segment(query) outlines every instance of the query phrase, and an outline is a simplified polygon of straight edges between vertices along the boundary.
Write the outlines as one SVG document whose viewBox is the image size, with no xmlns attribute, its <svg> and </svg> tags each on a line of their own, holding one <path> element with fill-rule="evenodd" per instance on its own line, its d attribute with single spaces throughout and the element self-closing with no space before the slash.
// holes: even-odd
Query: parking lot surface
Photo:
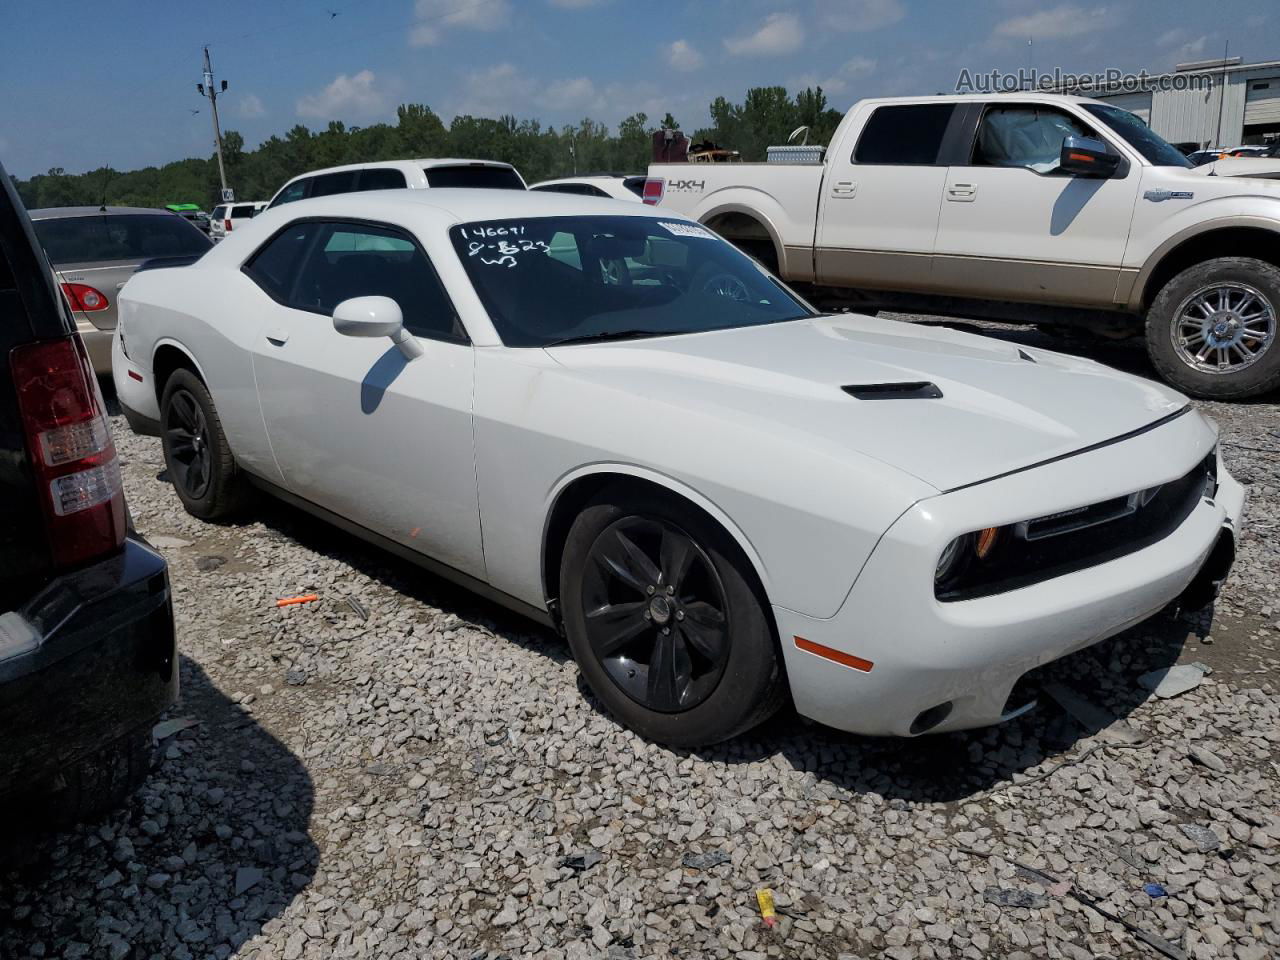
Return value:
<svg viewBox="0 0 1280 960">
<path fill-rule="evenodd" d="M 121 418 L 113 418 L 133 519 L 170 561 L 182 662 L 183 701 L 171 712 L 154 775 L 122 812 L 43 840 L 30 863 L 0 874 L 0 957 L 140 958 L 701 957 L 1123 957 L 1266 958 L 1280 955 L 1280 441 L 1280 406 L 1273 402 L 1205 405 L 1221 425 L 1224 458 L 1250 495 L 1237 563 L 1211 623 L 1163 615 L 1044 670 L 1039 708 L 999 728 L 909 741 L 849 737 L 783 713 L 748 737 L 689 754 L 650 745 L 608 719 L 585 692 L 562 639 L 270 500 L 239 525 L 209 526 L 186 515 L 165 480 L 159 441 L 132 436 Z M 1140 373 L 1150 372 L 1140 347 L 1051 340 L 1029 330 L 981 324 L 993 335 L 1087 354 Z M 1137 679 L 1153 670 L 1197 662 L 1212 670 L 1195 687 L 1168 699 L 1154 697 Z M 756 889 L 773 890 L 778 923 L 762 924 Z M 315 593 L 318 601 L 277 609 L 277 598 Z"/>
</svg>

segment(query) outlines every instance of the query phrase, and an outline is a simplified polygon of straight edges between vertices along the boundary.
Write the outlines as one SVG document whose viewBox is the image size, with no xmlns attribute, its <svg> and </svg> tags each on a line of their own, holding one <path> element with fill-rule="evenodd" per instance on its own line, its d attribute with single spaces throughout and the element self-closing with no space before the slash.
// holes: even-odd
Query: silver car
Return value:
<svg viewBox="0 0 1280 960">
<path fill-rule="evenodd" d="M 75 319 L 96 373 L 105 374 L 111 371 L 111 337 L 117 322 L 116 296 L 119 290 L 144 261 L 173 266 L 193 261 L 211 248 L 211 240 L 191 223 L 173 212 L 159 209 L 103 206 L 36 209 L 29 214 Z"/>
</svg>

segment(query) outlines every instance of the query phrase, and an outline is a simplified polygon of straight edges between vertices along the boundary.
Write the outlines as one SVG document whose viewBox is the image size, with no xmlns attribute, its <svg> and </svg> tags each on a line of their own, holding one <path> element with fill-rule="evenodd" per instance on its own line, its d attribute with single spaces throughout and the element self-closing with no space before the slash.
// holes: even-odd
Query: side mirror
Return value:
<svg viewBox="0 0 1280 960">
<path fill-rule="evenodd" d="M 1103 141 L 1091 137 L 1069 136 L 1064 139 L 1061 147 L 1059 169 L 1064 172 L 1074 176 L 1104 178 L 1112 176 L 1120 166 L 1121 156 L 1111 152 Z"/>
<path fill-rule="evenodd" d="M 395 300 L 382 296 L 365 296 L 348 299 L 338 304 L 333 311 L 333 328 L 342 335 L 354 337 L 390 337 L 408 361 L 423 355 L 424 351 L 420 343 L 404 328 L 402 312 Z"/>
</svg>

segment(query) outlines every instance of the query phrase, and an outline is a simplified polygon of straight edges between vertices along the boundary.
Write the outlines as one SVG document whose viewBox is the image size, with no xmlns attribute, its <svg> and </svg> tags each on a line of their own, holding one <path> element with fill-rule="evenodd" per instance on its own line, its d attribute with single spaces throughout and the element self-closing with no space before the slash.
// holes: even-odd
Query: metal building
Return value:
<svg viewBox="0 0 1280 960">
<path fill-rule="evenodd" d="M 1095 91 L 1088 94 L 1140 115 L 1161 136 L 1173 143 L 1195 143 L 1202 148 L 1267 143 L 1280 139 L 1280 60 L 1245 64 L 1237 57 L 1180 64 L 1172 73 L 1151 76 L 1143 89 L 1134 89 L 1135 85 L 1117 83 L 1113 88 Z"/>
</svg>

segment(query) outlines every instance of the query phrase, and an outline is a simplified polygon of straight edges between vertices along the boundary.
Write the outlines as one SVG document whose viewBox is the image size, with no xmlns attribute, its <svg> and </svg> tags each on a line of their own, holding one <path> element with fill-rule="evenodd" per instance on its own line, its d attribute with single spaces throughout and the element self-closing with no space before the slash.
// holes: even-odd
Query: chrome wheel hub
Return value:
<svg viewBox="0 0 1280 960">
<path fill-rule="evenodd" d="M 1236 282 L 1221 282 L 1197 290 L 1182 302 L 1173 319 L 1173 342 L 1179 358 L 1189 366 L 1201 372 L 1215 374 L 1236 373 L 1257 361 L 1274 343 L 1277 333 L 1277 309 L 1262 292 L 1250 285 Z"/>
</svg>

